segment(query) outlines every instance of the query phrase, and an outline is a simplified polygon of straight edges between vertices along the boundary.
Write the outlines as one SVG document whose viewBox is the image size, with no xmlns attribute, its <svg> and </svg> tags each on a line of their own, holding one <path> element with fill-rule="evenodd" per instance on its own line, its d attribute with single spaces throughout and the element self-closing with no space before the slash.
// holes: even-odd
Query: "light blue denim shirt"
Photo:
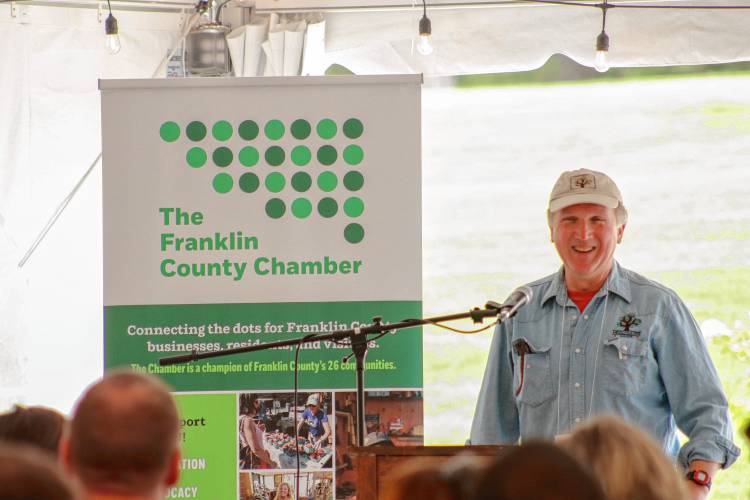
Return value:
<svg viewBox="0 0 750 500">
<path fill-rule="evenodd" d="M 622 267 L 616 261 L 607 281 L 581 313 L 567 295 L 563 271 L 532 283 L 533 299 L 512 319 L 498 326 L 494 335 L 469 439 L 472 444 L 513 444 L 527 438 L 548 438 L 565 433 L 589 416 L 601 413 L 614 413 L 651 434 L 669 455 L 676 458 L 683 467 L 698 459 L 716 462 L 727 468 L 739 457 L 740 449 L 732 443 L 732 427 L 726 397 L 698 326 L 685 305 L 673 291 Z M 676 428 L 680 429 L 690 440 L 680 448 Z"/>
</svg>

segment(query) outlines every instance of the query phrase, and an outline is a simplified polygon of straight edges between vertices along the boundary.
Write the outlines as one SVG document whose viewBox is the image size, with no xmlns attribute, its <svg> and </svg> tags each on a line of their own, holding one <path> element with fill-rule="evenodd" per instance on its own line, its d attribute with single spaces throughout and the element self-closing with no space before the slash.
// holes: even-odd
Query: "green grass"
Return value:
<svg viewBox="0 0 750 500">
<path fill-rule="evenodd" d="M 699 110 L 706 117 L 705 124 L 710 127 L 723 128 L 733 128 L 741 132 L 746 132 L 750 131 L 750 106 L 731 103 L 722 103 L 704 107 Z"/>
</svg>

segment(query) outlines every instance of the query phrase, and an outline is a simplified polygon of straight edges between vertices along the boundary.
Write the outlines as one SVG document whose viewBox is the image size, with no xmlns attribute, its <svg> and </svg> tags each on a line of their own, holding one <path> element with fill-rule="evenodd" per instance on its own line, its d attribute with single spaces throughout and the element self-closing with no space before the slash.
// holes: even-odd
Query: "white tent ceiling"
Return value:
<svg viewBox="0 0 750 500">
<path fill-rule="evenodd" d="M 332 58 L 339 51 L 347 57 L 341 61 L 356 73 L 368 69 L 366 60 L 378 63 L 379 67 L 402 71 L 401 60 L 415 71 L 442 75 L 484 73 L 530 70 L 541 66 L 555 53 L 563 54 L 584 65 L 592 66 L 595 53 L 595 39 L 601 29 L 601 10 L 594 8 L 542 5 L 487 8 L 428 10 L 432 25 L 435 53 L 427 58 L 412 53 L 411 43 L 417 31 L 418 14 L 414 12 L 335 13 L 327 15 L 327 50 Z M 608 11 L 606 30 L 610 38 L 609 60 L 611 67 L 685 65 L 750 60 L 750 34 L 747 29 L 750 18 L 750 10 L 642 10 L 613 8 Z M 679 2 L 651 2 L 650 4 L 675 4 Z"/>
<path fill-rule="evenodd" d="M 413 48 L 422 11 L 421 0 L 233 0 L 229 5 L 253 6 L 256 13 L 280 12 L 292 15 L 307 12 L 323 12 L 326 24 L 326 63 L 339 63 L 358 74 L 419 72 L 432 75 L 476 74 L 531 70 L 540 67 L 554 54 L 563 54 L 583 65 L 593 66 L 595 39 L 601 28 L 602 13 L 597 1 L 570 2 L 589 6 L 560 5 L 518 1 L 427 0 L 427 14 L 432 23 L 432 39 L 435 50 L 431 56 L 421 56 Z M 750 0 L 609 0 L 606 29 L 610 37 L 609 62 L 612 67 L 684 65 L 732 62 L 750 60 L 750 36 L 746 27 L 750 21 Z M 75 10 L 43 7 L 57 5 L 101 7 L 102 3 L 96 0 L 30 0 L 18 2 L 0 2 L 0 23 L 86 23 L 93 17 L 70 13 Z M 155 16 L 154 10 L 171 11 L 176 21 L 174 28 L 176 35 L 180 18 L 192 9 L 195 1 L 177 0 L 150 1 L 121 0 L 113 2 L 113 10 L 150 9 L 119 24 L 123 35 L 152 23 L 145 18 Z M 699 6 L 736 8 L 705 9 Z"/>
</svg>

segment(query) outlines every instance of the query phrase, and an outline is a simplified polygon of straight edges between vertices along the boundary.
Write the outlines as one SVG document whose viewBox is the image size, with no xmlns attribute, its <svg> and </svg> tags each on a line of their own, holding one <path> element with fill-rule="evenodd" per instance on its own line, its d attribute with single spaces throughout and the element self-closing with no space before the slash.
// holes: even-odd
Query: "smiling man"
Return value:
<svg viewBox="0 0 750 500">
<path fill-rule="evenodd" d="M 582 169 L 562 173 L 551 193 L 547 215 L 551 238 L 564 265 L 557 273 L 530 284 L 534 298 L 515 317 L 499 326 L 495 333 L 471 431 L 471 444 L 513 444 L 527 438 L 552 438 L 567 433 L 586 418 L 599 413 L 615 413 L 652 434 L 662 446 L 683 467 L 693 498 L 706 498 L 716 470 L 730 466 L 740 454 L 733 442 L 727 400 L 699 329 L 688 309 L 673 291 L 620 266 L 614 259 L 615 247 L 622 241 L 628 217 L 619 189 L 608 176 L 600 172 Z M 678 427 L 689 439 L 681 447 L 676 433 Z"/>
</svg>

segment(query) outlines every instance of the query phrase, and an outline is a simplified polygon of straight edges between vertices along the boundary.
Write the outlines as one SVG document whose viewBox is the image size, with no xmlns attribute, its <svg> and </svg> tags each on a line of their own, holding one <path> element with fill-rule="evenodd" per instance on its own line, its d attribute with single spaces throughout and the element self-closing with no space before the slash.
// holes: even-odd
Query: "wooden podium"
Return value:
<svg viewBox="0 0 750 500">
<path fill-rule="evenodd" d="M 352 447 L 350 453 L 353 455 L 357 474 L 357 500 L 377 500 L 380 494 L 388 483 L 389 477 L 392 471 L 402 469 L 405 463 L 416 461 L 428 464 L 440 464 L 459 454 L 468 454 L 485 457 L 489 460 L 499 455 L 505 447 L 497 446 L 482 445 L 480 446 L 418 446 L 398 447 L 386 446 Z"/>
</svg>

